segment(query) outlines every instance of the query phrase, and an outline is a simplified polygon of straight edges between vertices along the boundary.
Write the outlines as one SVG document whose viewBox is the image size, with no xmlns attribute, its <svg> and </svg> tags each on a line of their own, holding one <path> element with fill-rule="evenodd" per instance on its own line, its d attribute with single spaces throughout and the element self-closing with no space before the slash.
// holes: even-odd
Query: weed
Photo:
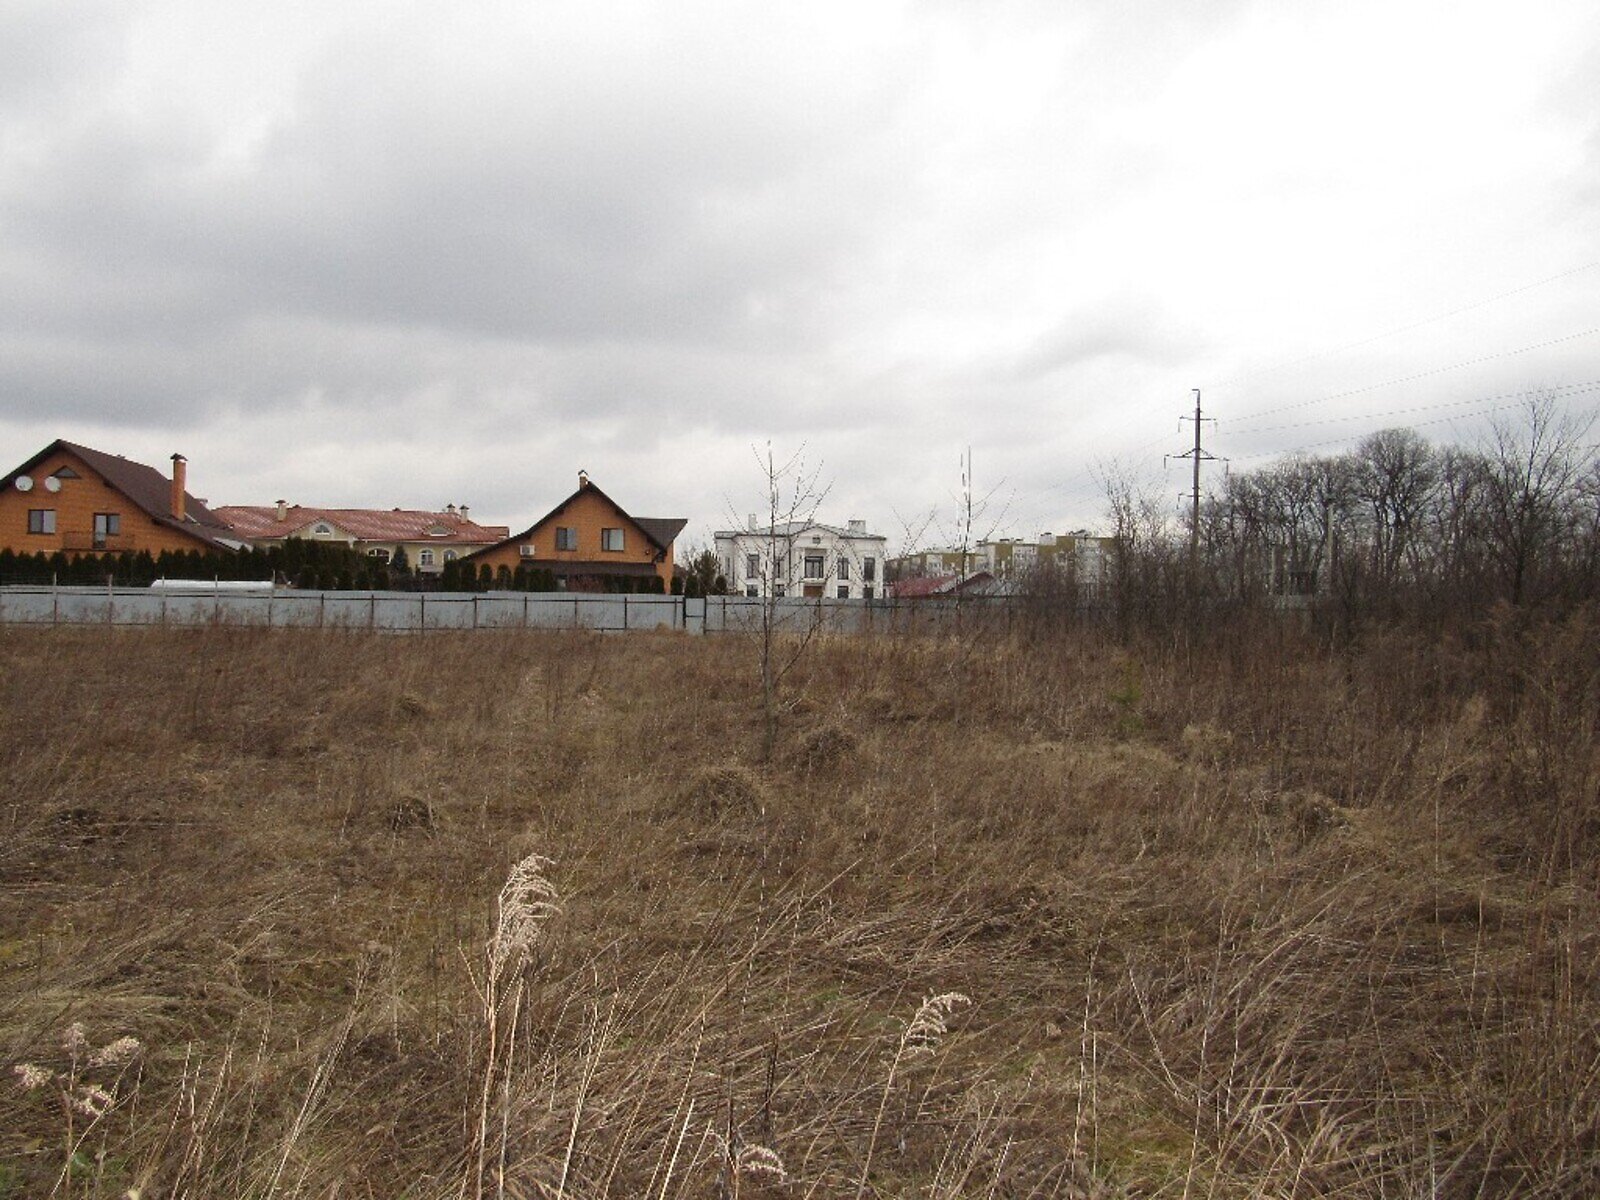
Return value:
<svg viewBox="0 0 1600 1200">
<path fill-rule="evenodd" d="M 1174 1196 L 1600 1195 L 1600 816 L 1600 640 L 1582 617 L 1492 622 L 1457 636 L 1376 627 L 1339 644 L 1278 622 L 1221 626 L 1212 640 L 1113 640 L 1088 627 L 1022 641 L 984 630 L 981 654 L 935 636 L 813 640 L 785 682 L 784 699 L 805 698 L 758 772 L 767 725 L 751 647 L 735 638 L 430 633 L 402 656 L 380 635 L 292 630 L 6 629 L 0 637 L 0 748 L 9 790 L 0 811 L 0 1196 L 410 1196 L 680 1197 L 693 1195 Z M 123 1033 L 145 1043 L 122 1067 L 105 1058 Z"/>
</svg>

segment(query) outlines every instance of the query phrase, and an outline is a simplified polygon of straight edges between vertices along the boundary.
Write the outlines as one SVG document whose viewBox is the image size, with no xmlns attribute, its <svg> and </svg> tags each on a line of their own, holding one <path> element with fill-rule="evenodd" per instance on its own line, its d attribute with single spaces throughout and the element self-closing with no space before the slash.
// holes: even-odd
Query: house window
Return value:
<svg viewBox="0 0 1600 1200">
<path fill-rule="evenodd" d="M 755 578 L 759 577 L 759 556 L 756 554 L 748 554 L 746 557 L 746 578 Z"/>
<path fill-rule="evenodd" d="M 331 526 L 325 523 L 319 523 L 312 529 L 315 536 L 330 536 L 333 532 Z"/>
<path fill-rule="evenodd" d="M 619 528 L 603 528 L 601 532 L 601 550 L 612 552 L 621 552 L 624 548 L 623 530 Z"/>
<path fill-rule="evenodd" d="M 453 549 L 446 549 L 444 552 L 444 561 L 446 562 L 455 561 L 458 556 L 457 551 Z"/>
<path fill-rule="evenodd" d="M 745 587 L 745 596 L 753 598 L 759 596 L 759 590 L 757 586 L 758 585 L 750 584 Z"/>
<path fill-rule="evenodd" d="M 578 548 L 577 531 L 575 527 L 557 527 L 556 534 L 556 550 L 561 551 L 574 551 Z"/>
<path fill-rule="evenodd" d="M 786 561 L 784 556 L 780 555 L 774 559 L 774 575 L 781 577 L 786 576 Z"/>
<path fill-rule="evenodd" d="M 785 585 L 781 583 L 774 584 L 773 592 L 774 598 L 783 598 L 786 594 L 786 589 Z"/>
<path fill-rule="evenodd" d="M 419 551 L 418 562 L 420 566 L 428 567 L 434 565 L 434 551 L 430 548 L 424 548 Z"/>
<path fill-rule="evenodd" d="M 872 600 L 875 595 L 875 589 L 872 585 L 868 584 L 863 586 L 862 593 L 862 598 L 866 600 Z"/>
<path fill-rule="evenodd" d="M 850 596 L 850 589 L 848 584 L 840 584 L 837 589 L 837 598 L 842 599 L 848 599 Z"/>
<path fill-rule="evenodd" d="M 109 539 L 120 535 L 120 514 L 114 513 L 96 513 L 93 518 L 94 544 L 97 548 L 103 548 Z"/>
<path fill-rule="evenodd" d="M 837 561 L 836 577 L 841 581 L 850 579 L 850 566 L 848 558 L 840 556 Z"/>
<path fill-rule="evenodd" d="M 390 561 L 390 550 L 383 548 L 368 549 L 367 556 L 376 558 L 384 562 Z"/>
<path fill-rule="evenodd" d="M 875 581 L 875 558 L 871 557 L 864 557 L 862 563 L 862 577 L 864 581 L 871 582 Z"/>
<path fill-rule="evenodd" d="M 52 474 L 55 478 L 64 480 L 81 478 L 79 474 L 69 466 L 63 466 Z"/>
<path fill-rule="evenodd" d="M 56 532 L 56 509 L 31 509 L 28 515 L 28 533 L 33 534 L 52 534 Z"/>
<path fill-rule="evenodd" d="M 813 555 L 809 554 L 805 556 L 804 563 L 805 578 L 813 580 L 822 578 L 824 573 L 824 556 L 820 554 Z"/>
</svg>

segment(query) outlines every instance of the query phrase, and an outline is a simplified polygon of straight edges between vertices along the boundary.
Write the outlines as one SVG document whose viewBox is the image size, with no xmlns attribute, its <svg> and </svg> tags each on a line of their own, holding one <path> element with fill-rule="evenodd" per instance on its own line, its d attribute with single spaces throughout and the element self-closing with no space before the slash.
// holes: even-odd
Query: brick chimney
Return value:
<svg viewBox="0 0 1600 1200">
<path fill-rule="evenodd" d="M 586 470 L 579 469 L 578 475 L 579 487 L 581 488 L 589 486 L 589 478 Z"/>
<path fill-rule="evenodd" d="M 175 453 L 171 456 L 172 472 L 170 496 L 170 511 L 173 518 L 180 521 L 186 518 L 186 460 L 183 455 Z"/>
<path fill-rule="evenodd" d="M 457 510 L 460 520 L 467 523 L 470 519 L 469 514 L 471 509 L 466 505 L 461 505 Z"/>
<path fill-rule="evenodd" d="M 279 522 L 284 522 L 287 518 L 287 501 L 280 499 L 275 502 L 276 506 L 275 520 Z"/>
</svg>

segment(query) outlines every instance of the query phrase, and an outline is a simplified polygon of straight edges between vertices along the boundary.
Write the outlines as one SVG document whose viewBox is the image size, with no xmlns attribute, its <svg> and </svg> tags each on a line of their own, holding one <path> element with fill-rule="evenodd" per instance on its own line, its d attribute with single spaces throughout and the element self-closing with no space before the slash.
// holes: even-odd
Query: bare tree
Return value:
<svg viewBox="0 0 1600 1200">
<path fill-rule="evenodd" d="M 1576 511 L 1573 565 L 1575 594 L 1580 599 L 1593 600 L 1600 596 L 1600 460 L 1591 449 L 1587 468 L 1578 484 L 1576 496 Z"/>
<path fill-rule="evenodd" d="M 1454 606 L 1462 599 L 1479 594 L 1485 571 L 1485 494 L 1489 467 L 1484 455 L 1469 449 L 1444 447 L 1437 456 L 1437 482 L 1419 539 L 1425 543 L 1436 603 Z"/>
<path fill-rule="evenodd" d="M 1394 428 L 1376 432 L 1361 440 L 1353 455 L 1353 488 L 1364 510 L 1369 538 L 1369 562 L 1377 585 L 1386 593 L 1394 588 L 1403 562 L 1415 566 L 1416 539 L 1439 476 L 1435 453 L 1427 442 L 1412 429 Z"/>
<path fill-rule="evenodd" d="M 1559 413 L 1552 396 L 1543 394 L 1524 403 L 1520 426 L 1496 420 L 1484 453 L 1488 470 L 1484 481 L 1486 539 L 1505 597 L 1518 606 L 1543 584 L 1542 575 L 1556 553 L 1576 511 L 1577 487 L 1592 454 L 1582 443 L 1594 419 Z"/>
<path fill-rule="evenodd" d="M 821 627 L 820 605 L 797 640 L 787 645 L 780 644 L 781 615 L 778 602 L 786 597 L 796 540 L 814 521 L 831 485 L 821 483 L 821 465 L 809 466 L 804 459 L 804 445 L 780 464 L 769 441 L 764 448 L 752 448 L 763 479 L 767 515 L 760 610 L 759 657 L 763 720 L 762 758 L 769 759 L 776 745 L 779 711 L 779 691 L 785 677 L 789 674 Z"/>
<path fill-rule="evenodd" d="M 902 527 L 904 538 L 902 556 L 914 555 L 927 549 L 930 536 L 938 539 L 939 545 L 955 551 L 958 557 L 958 574 L 964 578 L 976 568 L 977 546 L 994 539 L 1004 520 L 1010 505 L 1004 504 L 995 509 L 995 497 L 1006 482 L 1002 479 L 986 492 L 979 495 L 975 487 L 971 450 L 968 446 L 960 460 L 959 489 L 951 494 L 948 509 L 935 506 L 909 520 L 896 514 Z"/>
<path fill-rule="evenodd" d="M 1120 633 L 1126 638 L 1136 624 L 1148 625 L 1164 618 L 1186 592 L 1178 576 L 1187 576 L 1187 557 L 1178 554 L 1171 517 L 1165 501 L 1151 487 L 1141 485 L 1124 463 L 1110 462 L 1097 467 L 1107 499 L 1107 515 L 1113 541 L 1113 559 L 1110 574 L 1113 609 Z"/>
<path fill-rule="evenodd" d="M 1221 493 L 1211 498 L 1209 524 L 1216 526 L 1217 570 L 1231 573 L 1231 581 L 1225 590 L 1242 601 L 1262 591 L 1277 595 L 1312 595 L 1320 589 L 1335 540 L 1334 533 L 1349 518 L 1350 473 L 1344 460 L 1296 456 L 1256 471 L 1228 475 Z"/>
</svg>

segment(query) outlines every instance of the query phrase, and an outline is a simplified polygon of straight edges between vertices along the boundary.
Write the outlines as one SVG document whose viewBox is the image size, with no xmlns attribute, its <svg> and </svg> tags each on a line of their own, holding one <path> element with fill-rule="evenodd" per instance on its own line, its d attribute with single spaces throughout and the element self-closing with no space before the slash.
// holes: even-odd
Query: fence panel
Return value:
<svg viewBox="0 0 1600 1200">
<path fill-rule="evenodd" d="M 419 616 L 424 630 L 469 630 L 476 627 L 477 617 L 477 597 L 470 595 L 445 594 L 425 596 L 425 604 L 419 606 Z"/>
<path fill-rule="evenodd" d="M 682 616 L 685 602 L 674 596 L 637 595 L 625 598 L 626 629 L 642 629 L 679 628 L 683 626 Z"/>
<path fill-rule="evenodd" d="M 328 592 L 323 594 L 320 622 L 323 627 L 350 629 L 365 628 L 369 626 L 371 615 L 371 601 L 365 594 L 345 592 Z"/>
<path fill-rule="evenodd" d="M 620 630 L 624 627 L 626 600 L 621 597 L 601 597 L 590 596 L 574 599 L 573 623 L 578 627 L 596 630 Z"/>
<path fill-rule="evenodd" d="M 5 589 L 0 599 L 0 617 L 9 622 L 21 624 L 52 624 L 55 618 L 55 603 L 51 592 L 45 591 Z"/>
<path fill-rule="evenodd" d="M 163 597 L 142 590 L 137 592 L 127 591 L 116 591 L 113 596 L 113 623 L 131 625 L 158 625 L 164 622 Z"/>
<path fill-rule="evenodd" d="M 482 628 L 520 628 L 523 624 L 525 607 L 521 596 L 507 596 L 485 595 L 477 598 L 477 625 Z"/>
<path fill-rule="evenodd" d="M 111 605 L 110 595 L 102 588 L 94 591 L 70 593 L 62 592 L 58 595 L 58 619 L 61 623 L 82 624 L 109 624 Z"/>
</svg>

